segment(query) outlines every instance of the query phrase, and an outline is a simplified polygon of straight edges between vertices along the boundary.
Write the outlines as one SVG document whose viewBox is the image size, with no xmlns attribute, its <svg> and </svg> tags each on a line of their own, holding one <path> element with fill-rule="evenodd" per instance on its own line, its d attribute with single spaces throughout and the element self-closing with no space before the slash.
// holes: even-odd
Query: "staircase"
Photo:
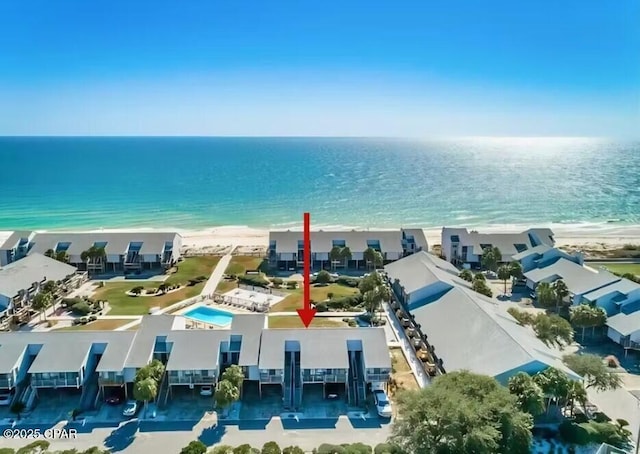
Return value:
<svg viewBox="0 0 640 454">
<path fill-rule="evenodd" d="M 348 392 L 349 404 L 354 407 L 364 406 L 366 402 L 366 388 L 361 351 L 349 351 L 349 363 L 350 365 L 348 377 Z"/>
<path fill-rule="evenodd" d="M 292 361 L 293 357 L 292 352 L 285 352 L 284 382 L 283 396 L 284 406 L 285 410 L 293 410 L 293 372 Z"/>
<path fill-rule="evenodd" d="M 167 404 L 169 393 L 169 383 L 166 372 L 163 376 L 160 386 L 158 390 L 158 393 L 156 401 L 158 408 L 164 408 Z"/>
<path fill-rule="evenodd" d="M 300 408 L 302 404 L 302 388 L 301 371 L 300 356 L 300 352 L 293 352 L 293 369 L 292 373 L 293 389 L 293 403 L 294 409 Z"/>
<path fill-rule="evenodd" d="M 82 411 L 87 411 L 93 409 L 97 394 L 99 390 L 98 381 L 98 375 L 95 371 L 89 374 L 82 387 L 82 394 L 80 399 L 79 408 Z"/>
</svg>

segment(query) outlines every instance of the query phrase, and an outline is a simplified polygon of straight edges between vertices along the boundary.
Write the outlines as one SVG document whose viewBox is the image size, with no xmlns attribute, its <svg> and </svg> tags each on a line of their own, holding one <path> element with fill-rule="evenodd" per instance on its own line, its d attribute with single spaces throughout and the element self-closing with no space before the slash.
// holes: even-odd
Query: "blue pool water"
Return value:
<svg viewBox="0 0 640 454">
<path fill-rule="evenodd" d="M 220 326 L 225 326 L 230 324 L 234 315 L 228 312 L 204 306 L 200 306 L 185 313 L 184 316 L 201 322 L 212 324 Z"/>
</svg>

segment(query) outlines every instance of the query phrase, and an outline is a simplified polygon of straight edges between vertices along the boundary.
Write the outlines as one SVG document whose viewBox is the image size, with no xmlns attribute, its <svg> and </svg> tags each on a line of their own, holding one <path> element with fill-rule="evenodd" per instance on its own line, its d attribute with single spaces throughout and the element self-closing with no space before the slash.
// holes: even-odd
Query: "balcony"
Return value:
<svg viewBox="0 0 640 454">
<path fill-rule="evenodd" d="M 124 376 L 117 376 L 114 378 L 104 378 L 100 377 L 98 378 L 98 382 L 100 386 L 114 386 L 123 385 L 124 383 Z"/>
<path fill-rule="evenodd" d="M 50 388 L 67 387 L 79 387 L 80 385 L 79 380 L 67 380 L 63 378 L 52 379 L 48 379 L 32 377 L 31 380 L 31 385 L 34 387 Z"/>
<path fill-rule="evenodd" d="M 367 373 L 366 378 L 368 382 L 387 382 L 389 379 L 389 374 L 368 374 Z"/>
<path fill-rule="evenodd" d="M 212 385 L 216 383 L 216 376 L 204 376 L 200 375 L 184 376 L 181 377 L 177 376 L 171 376 L 171 374 L 168 378 L 168 383 L 171 385 L 183 385 L 187 384 L 200 385 L 205 385 L 207 384 Z"/>
<path fill-rule="evenodd" d="M 11 376 L 6 376 L 6 373 L 5 376 L 0 376 L 0 388 L 12 388 L 16 385 L 15 384 Z"/>
<path fill-rule="evenodd" d="M 260 382 L 263 383 L 282 383 L 282 376 L 280 375 L 271 375 L 261 374 L 260 377 Z"/>
</svg>

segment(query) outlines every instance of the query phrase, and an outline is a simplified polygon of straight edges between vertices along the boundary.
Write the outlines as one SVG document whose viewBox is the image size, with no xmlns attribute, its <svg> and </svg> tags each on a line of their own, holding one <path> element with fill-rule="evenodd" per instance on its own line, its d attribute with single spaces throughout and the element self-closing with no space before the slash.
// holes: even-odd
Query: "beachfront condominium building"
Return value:
<svg viewBox="0 0 640 454">
<path fill-rule="evenodd" d="M 48 281 L 57 282 L 59 288 L 76 288 L 83 280 L 83 273 L 77 274 L 76 268 L 67 264 L 36 253 L 0 268 L 0 330 L 8 330 L 12 324 L 27 322 L 32 316 L 31 302 L 36 294 L 41 291 L 42 286 Z"/>
<path fill-rule="evenodd" d="M 69 398 L 77 399 L 77 408 L 84 410 L 92 408 L 107 393 L 117 390 L 130 398 L 136 372 L 156 358 L 166 365 L 166 370 L 158 390 L 157 403 L 162 406 L 180 395 L 181 390 L 189 391 L 195 387 L 216 385 L 223 371 L 231 364 L 239 365 L 244 372 L 246 385 L 261 389 L 265 385 L 279 385 L 287 409 L 299 403 L 305 385 L 340 383 L 351 401 L 364 405 L 367 386 L 384 387 L 389 377 L 391 366 L 384 330 L 380 328 L 336 329 L 267 329 L 265 314 L 235 314 L 229 329 L 194 330 L 185 328 L 185 318 L 178 316 L 160 315 L 144 316 L 138 331 L 76 331 L 22 332 L 0 334 L 0 392 L 11 392 L 14 399 L 32 405 L 35 398 L 49 390 L 65 389 Z"/>
<path fill-rule="evenodd" d="M 312 269 L 363 269 L 372 268 L 376 265 L 365 251 L 372 250 L 381 254 L 383 262 L 379 265 L 393 261 L 419 251 L 428 249 L 427 241 L 422 229 L 401 229 L 384 231 L 353 230 L 349 231 L 313 231 L 310 235 Z M 299 231 L 288 231 L 271 231 L 269 235 L 269 243 L 268 254 L 270 266 L 285 270 L 295 270 L 301 268 L 303 264 L 303 233 Z"/>
<path fill-rule="evenodd" d="M 147 270 L 161 270 L 169 267 L 176 263 L 180 256 L 180 251 L 182 244 L 180 235 L 174 232 L 61 232 L 57 233 L 37 233 L 29 238 L 28 242 L 24 246 L 27 256 L 36 253 L 54 257 L 60 257 L 80 270 L 95 273 L 106 273 L 135 272 Z"/>
<path fill-rule="evenodd" d="M 510 377 L 519 372 L 534 374 L 550 367 L 558 368 L 574 379 L 579 377 L 563 365 L 561 356 L 541 342 L 529 328 L 521 326 L 506 310 L 505 305 L 477 293 L 470 288 L 470 283 L 459 278 L 457 269 L 450 263 L 426 252 L 421 252 L 384 266 L 393 291 L 395 300 L 415 322 L 415 327 L 421 339 L 426 339 L 440 370 L 447 373 L 456 370 L 466 370 L 494 377 L 505 384 Z"/>
<path fill-rule="evenodd" d="M 465 228 L 453 228 L 443 227 L 441 239 L 442 254 L 447 261 L 460 265 L 464 265 L 478 269 L 481 265 L 483 252 L 488 248 L 498 247 L 502 255 L 502 262 L 509 262 L 514 255 L 541 245 L 553 247 L 555 243 L 552 230 L 546 228 L 536 229 L 531 229 L 518 233 L 483 233 L 473 230 L 469 231 Z"/>
<path fill-rule="evenodd" d="M 14 231 L 2 242 L 0 242 L 0 267 L 2 267 L 25 256 L 28 251 L 28 247 L 36 232 L 28 231 Z"/>
</svg>

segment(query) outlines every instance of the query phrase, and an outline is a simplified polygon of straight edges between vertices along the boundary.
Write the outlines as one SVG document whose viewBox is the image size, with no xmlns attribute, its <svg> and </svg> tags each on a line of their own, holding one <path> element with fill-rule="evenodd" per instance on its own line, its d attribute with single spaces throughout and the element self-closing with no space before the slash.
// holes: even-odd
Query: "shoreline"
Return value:
<svg viewBox="0 0 640 454">
<path fill-rule="evenodd" d="M 34 231 L 41 232 L 61 232 L 65 231 L 86 232 L 136 232 L 177 231 L 183 238 L 183 249 L 200 250 L 204 251 L 226 246 L 243 247 L 267 247 L 269 229 L 237 225 L 226 225 L 199 229 L 173 228 L 169 227 L 145 228 L 79 229 L 43 229 Z M 619 248 L 626 244 L 640 244 L 640 225 L 622 225 L 609 223 L 603 224 L 558 224 L 542 223 L 534 226 L 540 228 L 547 227 L 552 229 L 555 235 L 556 246 L 568 248 L 575 250 L 583 248 L 596 251 L 600 250 L 604 251 Z M 532 227 L 512 224 L 498 225 L 493 224 L 483 227 L 467 227 L 485 233 L 499 233 L 520 232 Z M 430 248 L 441 242 L 441 228 L 423 228 Z M 315 229 L 322 228 L 328 230 L 353 229 L 347 226 L 316 226 Z M 8 230 L 0 230 L 0 244 L 9 236 L 12 231 Z M 371 228 L 367 230 L 396 230 L 388 227 L 379 229 Z M 302 230 L 300 227 L 289 230 Z"/>
</svg>

